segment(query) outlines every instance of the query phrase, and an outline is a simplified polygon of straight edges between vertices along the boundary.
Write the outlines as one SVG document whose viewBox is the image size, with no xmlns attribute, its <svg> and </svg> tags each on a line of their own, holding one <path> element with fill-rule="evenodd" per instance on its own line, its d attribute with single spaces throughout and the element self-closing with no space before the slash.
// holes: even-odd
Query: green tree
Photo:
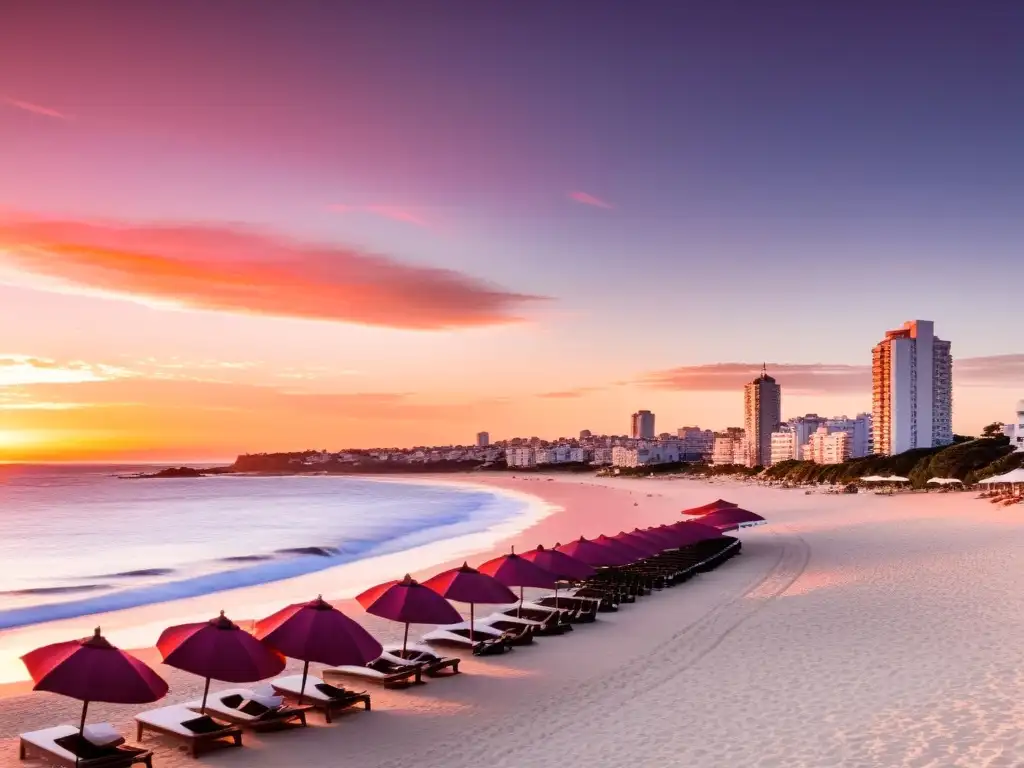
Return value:
<svg viewBox="0 0 1024 768">
<path fill-rule="evenodd" d="M 994 422 L 984 427 L 982 434 L 985 437 L 995 437 L 1001 435 L 1004 424 L 1000 422 Z"/>
</svg>

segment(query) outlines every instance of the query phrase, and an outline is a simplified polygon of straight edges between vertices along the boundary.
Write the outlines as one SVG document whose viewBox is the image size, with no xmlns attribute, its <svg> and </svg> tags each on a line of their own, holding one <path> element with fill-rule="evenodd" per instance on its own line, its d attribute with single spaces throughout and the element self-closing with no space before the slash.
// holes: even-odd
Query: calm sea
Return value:
<svg viewBox="0 0 1024 768">
<path fill-rule="evenodd" d="M 280 580 L 436 543 L 497 531 L 528 512 L 526 500 L 477 488 L 322 476 L 261 477 L 227 476 L 196 479 L 127 480 L 116 477 L 139 467 L 6 467 L 0 471 L 0 630 L 140 606 Z"/>
</svg>

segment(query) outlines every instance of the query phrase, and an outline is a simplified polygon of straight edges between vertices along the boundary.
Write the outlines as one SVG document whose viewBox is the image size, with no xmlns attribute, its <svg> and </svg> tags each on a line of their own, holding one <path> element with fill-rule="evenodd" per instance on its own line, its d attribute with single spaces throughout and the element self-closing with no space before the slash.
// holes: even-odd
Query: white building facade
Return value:
<svg viewBox="0 0 1024 768">
<path fill-rule="evenodd" d="M 677 432 L 680 443 L 681 460 L 696 461 L 709 459 L 713 452 L 715 436 L 713 430 L 703 430 L 698 427 L 682 427 Z"/>
<path fill-rule="evenodd" d="M 1014 422 L 1009 424 L 1004 425 L 1003 432 L 1010 440 L 1012 446 L 1014 446 L 1016 451 L 1024 451 L 1024 399 L 1017 402 L 1016 413 L 1016 418 Z"/>
<path fill-rule="evenodd" d="M 830 431 L 828 425 L 822 424 L 811 437 L 803 449 L 804 460 L 822 464 L 835 464 L 847 461 L 850 457 L 851 438 L 846 431 Z"/>
<path fill-rule="evenodd" d="M 874 454 L 891 455 L 917 448 L 952 444 L 952 362 L 950 342 L 936 338 L 933 321 L 915 320 L 904 323 L 902 328 L 886 332 L 885 339 L 873 348 L 872 370 L 873 376 L 873 423 L 872 446 Z"/>
<path fill-rule="evenodd" d="M 748 465 L 749 453 L 745 434 L 743 430 L 731 429 L 723 433 L 716 433 L 714 442 L 711 464 L 716 465 Z"/>
<path fill-rule="evenodd" d="M 860 458 L 871 455 L 873 451 L 872 431 L 873 419 L 872 414 L 862 413 L 851 419 L 845 416 L 829 419 L 824 422 L 830 432 L 843 432 L 848 435 L 849 443 L 849 458 Z"/>
<path fill-rule="evenodd" d="M 798 444 L 797 446 L 796 437 L 790 425 L 783 425 L 782 430 L 772 433 L 771 439 L 771 447 L 770 464 L 774 465 L 784 461 L 797 459 Z"/>
<path fill-rule="evenodd" d="M 506 451 L 506 463 L 508 467 L 532 468 L 537 466 L 534 449 L 527 447 L 518 447 L 516 448 L 508 448 Z"/>
</svg>

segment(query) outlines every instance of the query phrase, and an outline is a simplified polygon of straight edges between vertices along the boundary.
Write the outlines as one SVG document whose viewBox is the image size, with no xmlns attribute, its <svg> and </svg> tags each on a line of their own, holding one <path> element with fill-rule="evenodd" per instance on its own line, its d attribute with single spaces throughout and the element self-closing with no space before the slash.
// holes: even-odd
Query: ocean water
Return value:
<svg viewBox="0 0 1024 768">
<path fill-rule="evenodd" d="M 383 556 L 412 551 L 420 552 L 419 563 L 430 562 L 431 547 L 445 545 L 444 554 L 452 554 L 452 541 L 479 546 L 527 525 L 535 511 L 526 499 L 473 486 L 371 480 L 336 476 L 227 476 L 192 479 L 120 479 L 115 475 L 139 470 L 135 467 L 7 467 L 0 467 L 0 631 L 215 593 L 224 590 L 264 584 L 345 566 L 353 568 Z M 369 585 L 382 575 L 368 566 L 364 572 Z"/>
</svg>

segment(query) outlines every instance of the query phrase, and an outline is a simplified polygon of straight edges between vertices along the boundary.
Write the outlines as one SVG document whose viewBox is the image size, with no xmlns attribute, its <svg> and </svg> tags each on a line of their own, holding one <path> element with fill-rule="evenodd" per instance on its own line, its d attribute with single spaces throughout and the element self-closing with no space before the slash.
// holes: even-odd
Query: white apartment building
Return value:
<svg viewBox="0 0 1024 768">
<path fill-rule="evenodd" d="M 871 455 L 873 451 L 872 442 L 872 430 L 873 418 L 871 414 L 865 413 L 859 413 L 855 418 L 851 419 L 844 416 L 828 419 L 824 422 L 830 432 L 845 432 L 849 437 L 850 450 L 849 458 L 859 458 Z"/>
<path fill-rule="evenodd" d="M 568 461 L 575 463 L 582 463 L 587 461 L 589 457 L 589 451 L 583 448 L 578 447 L 574 447 L 570 449 Z"/>
<path fill-rule="evenodd" d="M 767 466 L 771 459 L 771 435 L 779 429 L 781 421 L 781 389 L 774 378 L 768 375 L 764 367 L 761 375 L 746 385 L 744 389 L 745 413 L 744 427 L 748 445 L 747 466 Z"/>
<path fill-rule="evenodd" d="M 508 467 L 514 467 L 531 468 L 537 466 L 534 449 L 527 447 L 517 447 L 506 449 L 506 463 Z"/>
<path fill-rule="evenodd" d="M 1024 399 L 1017 402 L 1016 413 L 1016 418 L 1014 422 L 1009 424 L 1004 425 L 1003 432 L 1010 440 L 1016 451 L 1024 451 Z"/>
<path fill-rule="evenodd" d="M 915 320 L 904 323 L 902 328 L 886 332 L 885 338 L 873 348 L 872 370 L 873 374 L 873 452 L 884 455 L 892 455 L 916 448 L 930 447 L 952 443 L 952 360 L 949 342 L 935 337 L 933 321 Z"/>
<path fill-rule="evenodd" d="M 748 465 L 749 454 L 746 437 L 743 430 L 731 429 L 723 433 L 716 433 L 713 448 L 711 464 L 716 465 Z"/>
<path fill-rule="evenodd" d="M 777 464 L 784 461 L 797 459 L 797 451 L 803 447 L 797 444 L 796 435 L 793 430 L 789 425 L 783 425 L 782 430 L 772 433 L 771 438 L 770 463 L 772 465 Z"/>
<path fill-rule="evenodd" d="M 490 437 L 488 432 L 485 431 L 477 433 L 476 442 L 477 447 L 483 448 L 488 446 L 490 442 Z"/>
<path fill-rule="evenodd" d="M 811 436 L 809 441 L 803 448 L 804 460 L 822 464 L 835 464 L 844 462 L 850 458 L 851 439 L 848 433 L 844 431 L 830 431 L 828 425 L 822 424 Z"/>
<path fill-rule="evenodd" d="M 593 455 L 590 462 L 595 465 L 603 465 L 605 466 L 613 464 L 613 459 L 612 455 L 615 448 L 603 447 L 593 449 Z"/>
<path fill-rule="evenodd" d="M 680 442 L 680 452 L 682 460 L 701 460 L 710 458 L 713 452 L 715 436 L 713 430 L 703 430 L 698 427 L 682 427 L 676 432 Z"/>
<path fill-rule="evenodd" d="M 634 448 L 619 446 L 612 448 L 612 465 L 618 467 L 635 467 L 655 464 L 670 463 L 679 461 L 678 445 L 673 443 L 665 444 L 642 444 Z"/>
</svg>

